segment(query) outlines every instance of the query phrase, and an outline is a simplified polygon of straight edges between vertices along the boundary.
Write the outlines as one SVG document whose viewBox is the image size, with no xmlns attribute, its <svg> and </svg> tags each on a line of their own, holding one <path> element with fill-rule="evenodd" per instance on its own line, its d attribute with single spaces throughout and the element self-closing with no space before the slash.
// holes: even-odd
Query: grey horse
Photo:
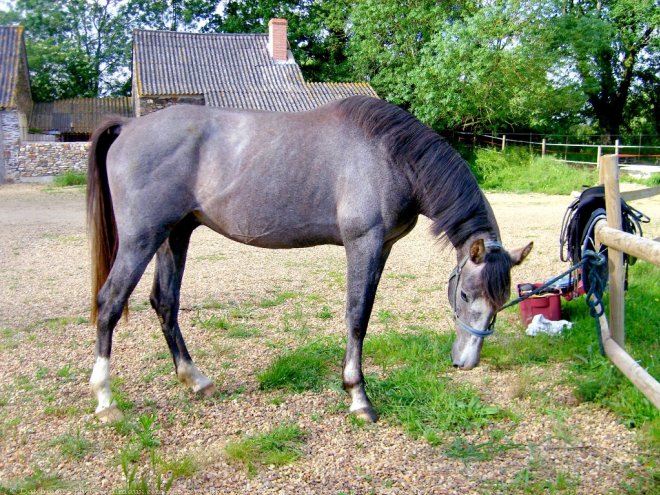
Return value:
<svg viewBox="0 0 660 495">
<path fill-rule="evenodd" d="M 363 343 L 379 280 L 392 246 L 413 229 L 420 213 L 433 220 L 433 233 L 456 248 L 457 264 L 448 284 L 449 300 L 454 312 L 457 336 L 452 351 L 453 365 L 467 370 L 477 365 L 484 337 L 490 333 L 497 312 L 510 295 L 510 268 L 524 260 L 533 244 L 509 252 L 504 249 L 492 210 L 464 160 L 440 136 L 403 110 L 375 98 L 350 97 L 304 113 L 278 113 L 222 109 L 194 106 L 175 106 L 135 119 L 110 119 L 97 129 L 91 140 L 87 196 L 88 221 L 92 242 L 92 320 L 97 326 L 96 359 L 90 382 L 98 403 L 96 414 L 104 421 L 121 417 L 110 392 L 110 357 L 113 331 L 149 261 L 156 255 L 156 269 L 150 301 L 159 318 L 180 381 L 202 394 L 213 394 L 213 383 L 193 364 L 178 323 L 180 289 L 190 237 L 193 230 L 202 224 L 235 241 L 264 248 L 299 248 L 323 244 L 344 245 L 347 259 L 347 290 L 346 309 L 347 345 L 343 366 L 343 384 L 351 399 L 350 412 L 371 422 L 378 418 L 367 396 L 361 365 Z"/>
</svg>

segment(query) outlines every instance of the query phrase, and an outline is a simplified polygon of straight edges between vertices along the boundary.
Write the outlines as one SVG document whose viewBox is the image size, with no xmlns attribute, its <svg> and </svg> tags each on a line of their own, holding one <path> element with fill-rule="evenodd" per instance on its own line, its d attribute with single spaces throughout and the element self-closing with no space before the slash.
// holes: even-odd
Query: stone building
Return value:
<svg viewBox="0 0 660 495">
<path fill-rule="evenodd" d="M 207 34 L 138 30 L 133 34 L 133 69 L 132 90 L 135 115 L 140 116 L 176 103 L 184 103 L 233 108 L 280 111 L 300 111 L 312 109 L 333 100 L 359 94 L 378 97 L 368 83 L 306 83 L 299 67 L 288 48 L 287 21 L 283 19 L 271 19 L 268 34 Z"/>
<path fill-rule="evenodd" d="M 29 118 L 33 105 L 31 94 L 26 52 L 24 40 L 24 31 L 22 27 L 12 27 L 0 26 L 0 182 L 4 181 L 6 176 L 15 173 L 18 167 L 18 163 L 21 141 L 26 138 Z"/>
</svg>

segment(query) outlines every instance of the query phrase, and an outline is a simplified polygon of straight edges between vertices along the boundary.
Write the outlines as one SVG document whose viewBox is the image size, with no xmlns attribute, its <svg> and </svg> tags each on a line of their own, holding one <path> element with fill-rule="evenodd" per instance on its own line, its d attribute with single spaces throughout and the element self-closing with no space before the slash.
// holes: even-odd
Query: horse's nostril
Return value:
<svg viewBox="0 0 660 495">
<path fill-rule="evenodd" d="M 455 363 L 453 365 L 454 368 L 459 368 L 459 365 Z"/>
</svg>

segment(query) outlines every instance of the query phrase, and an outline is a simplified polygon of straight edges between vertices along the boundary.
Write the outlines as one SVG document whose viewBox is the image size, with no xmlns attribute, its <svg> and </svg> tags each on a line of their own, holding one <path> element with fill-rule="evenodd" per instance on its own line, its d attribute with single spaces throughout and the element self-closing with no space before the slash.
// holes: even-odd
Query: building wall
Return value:
<svg viewBox="0 0 660 495">
<path fill-rule="evenodd" d="M 136 98 L 138 101 L 136 107 L 136 116 L 142 116 L 176 104 L 190 104 L 205 106 L 205 99 L 203 95 L 181 95 L 179 96 L 153 96 Z"/>
<path fill-rule="evenodd" d="M 11 109 L 0 112 L 0 124 L 2 127 L 2 140 L 3 138 L 2 149 L 4 162 L 5 176 L 10 178 L 15 176 L 18 168 L 18 160 L 21 134 L 20 123 L 21 119 L 18 110 L 14 109 Z"/>
<path fill-rule="evenodd" d="M 23 178 L 61 175 L 69 171 L 87 172 L 87 159 L 90 142 L 71 142 L 67 143 L 57 142 L 25 142 L 20 145 L 16 169 L 7 175 L 16 180 Z"/>
</svg>

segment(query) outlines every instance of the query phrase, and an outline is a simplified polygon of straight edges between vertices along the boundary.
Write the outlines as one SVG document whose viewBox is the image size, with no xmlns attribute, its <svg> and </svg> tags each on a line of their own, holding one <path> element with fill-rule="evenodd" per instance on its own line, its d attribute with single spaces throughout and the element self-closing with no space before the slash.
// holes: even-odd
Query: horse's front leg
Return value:
<svg viewBox="0 0 660 495">
<path fill-rule="evenodd" d="M 365 383 L 361 364 L 363 343 L 381 274 L 391 247 L 383 245 L 383 237 L 381 232 L 371 232 L 356 240 L 345 243 L 347 256 L 347 300 L 346 313 L 347 335 L 347 346 L 343 364 L 343 386 L 351 397 L 352 402 L 349 410 L 358 417 L 370 422 L 375 422 L 378 418 L 368 397 L 365 390 Z"/>
</svg>

